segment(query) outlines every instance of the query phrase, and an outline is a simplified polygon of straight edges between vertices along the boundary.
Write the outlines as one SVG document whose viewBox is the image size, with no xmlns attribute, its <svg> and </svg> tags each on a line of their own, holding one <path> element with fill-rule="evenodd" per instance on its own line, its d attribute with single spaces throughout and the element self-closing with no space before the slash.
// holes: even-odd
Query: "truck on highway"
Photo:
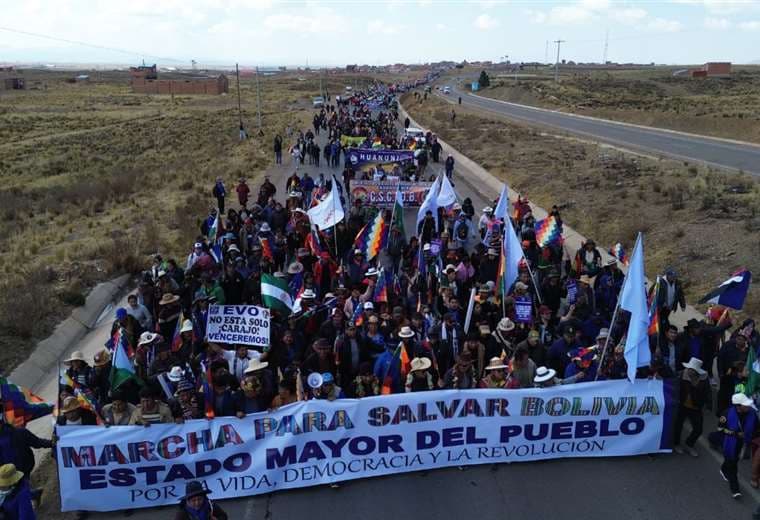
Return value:
<svg viewBox="0 0 760 520">
<path fill-rule="evenodd" d="M 444 86 L 443 91 L 444 94 L 450 94 L 451 92 L 451 87 L 449 86 Z"/>
<path fill-rule="evenodd" d="M 324 105 L 324 98 L 321 96 L 317 96 L 313 98 L 313 108 L 322 108 Z"/>
</svg>

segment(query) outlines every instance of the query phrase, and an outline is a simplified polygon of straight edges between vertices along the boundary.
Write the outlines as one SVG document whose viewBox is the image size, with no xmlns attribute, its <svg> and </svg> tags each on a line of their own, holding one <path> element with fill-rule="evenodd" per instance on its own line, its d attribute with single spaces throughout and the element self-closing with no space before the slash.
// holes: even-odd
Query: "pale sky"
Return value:
<svg viewBox="0 0 760 520">
<path fill-rule="evenodd" d="M 557 49 L 552 40 L 563 39 L 561 58 L 578 61 L 602 61 L 606 35 L 609 31 L 608 60 L 624 62 L 687 64 L 726 60 L 741 64 L 760 60 L 760 0 L 704 0 L 630 1 L 594 0 L 542 1 L 389 0 L 383 1 L 171 0 L 0 0 L 0 62 L 138 63 L 142 59 L 164 66 L 187 66 L 192 58 L 201 63 L 259 65 L 322 65 L 412 63 L 444 60 L 500 60 L 507 54 L 511 61 L 544 61 L 547 55 L 552 62 Z M 91 47 L 12 32 L 7 29 L 78 41 L 105 48 Z"/>
</svg>

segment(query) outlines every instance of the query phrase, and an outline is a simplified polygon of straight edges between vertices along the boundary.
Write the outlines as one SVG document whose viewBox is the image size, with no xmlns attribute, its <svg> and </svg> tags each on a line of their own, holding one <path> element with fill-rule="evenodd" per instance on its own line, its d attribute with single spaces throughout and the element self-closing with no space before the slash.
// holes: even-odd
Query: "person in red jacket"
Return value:
<svg viewBox="0 0 760 520">
<path fill-rule="evenodd" d="M 237 187 L 236 190 L 238 197 L 239 202 L 242 207 L 245 208 L 247 207 L 248 198 L 250 190 L 244 178 L 241 178 Z"/>
</svg>

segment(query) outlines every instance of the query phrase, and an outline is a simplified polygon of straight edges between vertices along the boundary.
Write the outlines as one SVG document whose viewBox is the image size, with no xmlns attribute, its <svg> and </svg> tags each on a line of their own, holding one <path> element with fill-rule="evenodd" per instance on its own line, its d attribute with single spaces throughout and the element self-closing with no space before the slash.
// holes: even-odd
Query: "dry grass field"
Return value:
<svg viewBox="0 0 760 520">
<path fill-rule="evenodd" d="M 673 77 L 674 68 L 662 67 L 641 70 L 595 71 L 568 73 L 562 75 L 559 83 L 555 83 L 550 73 L 543 72 L 532 77 L 527 70 L 525 76 L 516 80 L 509 74 L 493 75 L 491 86 L 479 92 L 483 96 L 626 122 L 714 136 L 760 143 L 760 67 L 735 67 L 731 78 L 691 78 L 684 76 Z"/>
<path fill-rule="evenodd" d="M 275 133 L 285 136 L 285 127 L 301 128 L 311 120 L 311 98 L 319 93 L 319 81 L 315 73 L 277 75 L 261 79 L 263 136 L 257 136 L 255 78 L 241 79 L 243 117 L 252 139 L 238 142 L 238 113 L 234 77 L 230 81 L 230 94 L 219 96 L 151 96 L 131 93 L 126 72 L 91 73 L 88 83 L 67 83 L 74 73 L 24 71 L 28 84 L 35 88 L 24 91 L 0 91 L 0 365 L 5 374 L 25 358 L 35 341 L 47 336 L 57 322 L 84 299 L 86 292 L 95 282 L 126 272 L 137 272 L 149 266 L 149 255 L 158 252 L 183 262 L 199 228 L 199 218 L 210 209 L 213 180 L 221 175 L 232 192 L 240 176 L 252 179 L 273 163 L 272 144 Z M 324 84 L 333 94 L 357 78 L 335 77 Z"/>
<path fill-rule="evenodd" d="M 646 261 L 649 276 L 655 275 L 667 266 L 673 266 L 684 280 L 688 301 L 692 303 L 738 268 L 745 267 L 760 273 L 760 185 L 748 175 L 721 172 L 683 162 L 644 158 L 607 147 L 563 137 L 553 136 L 531 128 L 458 107 L 455 126 L 450 121 L 451 105 L 433 97 L 419 103 L 408 94 L 401 102 L 418 122 L 434 130 L 445 140 L 542 207 L 560 206 L 564 220 L 585 236 L 594 238 L 599 246 L 607 248 L 621 241 L 630 252 L 638 230 L 645 233 Z M 745 311 L 755 317 L 760 310 L 760 293 L 751 290 Z"/>
</svg>

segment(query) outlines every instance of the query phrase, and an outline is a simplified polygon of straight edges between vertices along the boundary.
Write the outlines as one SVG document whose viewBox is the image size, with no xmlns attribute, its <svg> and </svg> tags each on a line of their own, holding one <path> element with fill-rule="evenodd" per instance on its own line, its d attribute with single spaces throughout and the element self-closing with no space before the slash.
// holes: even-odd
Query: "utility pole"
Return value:
<svg viewBox="0 0 760 520">
<path fill-rule="evenodd" d="M 237 93 L 238 102 L 239 116 L 239 123 L 241 128 L 242 128 L 243 122 L 242 118 L 241 99 L 240 91 L 239 72 L 239 68 L 237 62 L 236 65 L 236 71 Z"/>
<path fill-rule="evenodd" d="M 608 49 L 609 29 L 606 30 L 606 31 L 604 47 L 602 65 L 605 65 L 607 62 Z"/>
<path fill-rule="evenodd" d="M 559 78 L 559 63 L 560 51 L 561 43 L 562 43 L 566 42 L 563 40 L 559 40 L 559 39 L 553 42 L 557 44 L 557 52 L 555 64 L 555 82 L 558 82 Z"/>
<path fill-rule="evenodd" d="M 261 110 L 261 98 L 260 77 L 259 68 L 257 65 L 256 70 L 256 77 L 257 99 L 257 122 L 259 133 L 259 135 L 263 135 L 262 125 Z"/>
<path fill-rule="evenodd" d="M 545 52 L 545 58 L 544 63 L 548 64 L 549 41 L 547 40 L 546 39 Z"/>
</svg>

